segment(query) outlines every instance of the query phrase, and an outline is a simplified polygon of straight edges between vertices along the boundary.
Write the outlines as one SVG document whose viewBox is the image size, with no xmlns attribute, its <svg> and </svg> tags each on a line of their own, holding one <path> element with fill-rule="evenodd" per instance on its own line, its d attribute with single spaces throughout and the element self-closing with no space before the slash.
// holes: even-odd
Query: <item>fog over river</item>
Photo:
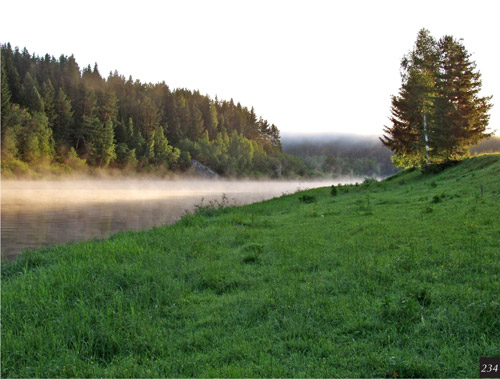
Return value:
<svg viewBox="0 0 500 379">
<path fill-rule="evenodd" d="M 355 182 L 355 179 L 348 179 L 310 182 L 300 181 L 233 181 L 211 180 L 150 180 L 126 179 L 102 180 L 91 180 L 33 181 L 13 181 L 3 180 L 1 184 L 1 251 L 3 260 L 13 259 L 25 249 L 50 246 L 63 243 L 107 237 L 120 231 L 146 229 L 175 222 L 187 211 L 193 211 L 196 205 L 205 204 L 212 200 L 221 200 L 224 193 L 230 205 L 246 204 L 268 199 L 299 190 L 327 186 L 334 184 Z"/>
</svg>

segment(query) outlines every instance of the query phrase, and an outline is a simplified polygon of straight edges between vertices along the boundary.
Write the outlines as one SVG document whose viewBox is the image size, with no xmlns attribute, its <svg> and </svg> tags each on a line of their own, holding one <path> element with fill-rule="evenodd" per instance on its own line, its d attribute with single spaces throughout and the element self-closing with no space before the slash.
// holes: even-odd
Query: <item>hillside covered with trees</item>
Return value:
<svg viewBox="0 0 500 379">
<path fill-rule="evenodd" d="M 305 164 L 311 175 L 315 176 L 334 177 L 350 176 L 361 177 L 385 177 L 393 174 L 398 171 L 391 160 L 392 154 L 380 141 L 376 136 L 321 134 L 317 135 L 284 135 L 282 138 L 283 152 L 299 157 Z"/>
<path fill-rule="evenodd" d="M 80 69 L 73 55 L 56 58 L 49 55 L 41 57 L 4 43 L 1 48 L 2 175 L 17 175 L 49 172 L 59 174 L 96 168 L 114 168 L 126 171 L 153 172 L 182 172 L 189 168 L 194 158 L 224 176 L 293 176 L 307 173 L 304 165 L 298 158 L 282 153 L 279 129 L 255 114 L 254 110 L 237 103 L 210 98 L 195 91 L 184 89 L 171 90 L 164 82 L 153 84 L 127 78 L 115 71 L 105 78 L 100 73 L 97 64 Z"/>
<path fill-rule="evenodd" d="M 306 165 L 309 176 L 320 177 L 342 177 L 346 176 L 363 177 L 384 177 L 392 175 L 399 171 L 392 161 L 394 154 L 375 136 L 327 134 L 294 134 L 284 134 L 281 138 L 284 153 L 299 157 Z M 470 147 L 470 154 L 475 155 L 500 152 L 500 137 L 493 136 Z"/>
</svg>

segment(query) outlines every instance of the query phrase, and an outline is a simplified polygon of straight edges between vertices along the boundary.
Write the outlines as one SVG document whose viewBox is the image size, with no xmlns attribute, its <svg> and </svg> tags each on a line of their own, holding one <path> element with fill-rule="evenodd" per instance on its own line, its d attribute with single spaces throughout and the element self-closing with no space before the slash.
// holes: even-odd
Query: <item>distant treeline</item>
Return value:
<svg viewBox="0 0 500 379">
<path fill-rule="evenodd" d="M 282 136 L 283 152 L 299 157 L 305 164 L 310 175 L 315 176 L 379 176 L 383 177 L 391 175 L 398 171 L 391 159 L 393 155 L 380 141 L 376 136 L 340 135 L 327 134 L 323 135 L 289 135 Z M 471 155 L 479 154 L 500 152 L 500 137 L 494 136 L 471 148 Z"/>
<path fill-rule="evenodd" d="M 193 157 L 223 176 L 272 176 L 281 175 L 290 176 L 306 174 L 306 168 L 298 158 L 283 154 L 278 127 L 256 116 L 255 111 L 229 101 L 214 100 L 195 91 L 180 89 L 171 90 L 164 82 L 155 84 L 145 83 L 119 75 L 117 71 L 110 73 L 107 79 L 101 76 L 97 65 L 80 69 L 73 55 L 58 58 L 48 55 L 41 57 L 31 54 L 26 50 L 13 49 L 10 44 L 3 44 L 1 50 L 2 173 L 24 174 L 36 171 L 67 172 L 97 168 L 115 167 L 123 170 L 146 171 L 183 171 L 190 167 Z"/>
<path fill-rule="evenodd" d="M 394 165 L 391 160 L 392 153 L 375 137 L 322 135 L 314 137 L 301 137 L 297 136 L 283 137 L 283 152 L 294 155 L 303 160 L 308 169 L 313 175 L 330 176 L 389 176 L 399 171 Z"/>
<path fill-rule="evenodd" d="M 480 154 L 492 153 L 496 153 L 500 152 L 500 137 L 498 136 L 494 136 L 482 142 L 478 145 L 474 146 L 471 147 L 471 152 L 473 155 Z"/>
</svg>

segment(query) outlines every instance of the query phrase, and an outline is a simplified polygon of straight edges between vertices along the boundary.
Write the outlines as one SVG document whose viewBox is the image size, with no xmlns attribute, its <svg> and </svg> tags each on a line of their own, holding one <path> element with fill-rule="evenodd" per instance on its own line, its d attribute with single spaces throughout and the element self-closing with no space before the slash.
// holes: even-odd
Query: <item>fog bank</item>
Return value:
<svg viewBox="0 0 500 379">
<path fill-rule="evenodd" d="M 1 240 L 2 256 L 7 259 L 13 259 L 25 249 L 37 248 L 72 242 L 82 241 L 94 238 L 104 238 L 121 231 L 135 231 L 173 223 L 180 219 L 185 213 L 194 210 L 197 205 L 206 204 L 214 200 L 221 201 L 224 194 L 226 205 L 236 205 L 252 203 L 310 188 L 329 186 L 333 184 L 356 182 L 354 178 L 323 181 L 255 181 L 189 180 L 167 180 L 109 179 L 41 181 L 2 181 L 2 221 Z"/>
<path fill-rule="evenodd" d="M 17 210 L 64 207 L 68 205 L 77 205 L 116 202 L 129 202 L 180 198 L 196 196 L 200 198 L 218 196 L 226 194 L 229 198 L 233 195 L 248 194 L 250 202 L 300 190 L 342 183 L 352 183 L 363 180 L 359 178 L 338 178 L 333 180 L 315 181 L 273 181 L 269 180 L 259 181 L 202 180 L 198 179 L 186 180 L 142 180 L 130 179 L 95 179 L 24 181 L 2 180 L 2 212 L 8 212 Z M 239 201 L 244 201 L 243 197 Z"/>
</svg>

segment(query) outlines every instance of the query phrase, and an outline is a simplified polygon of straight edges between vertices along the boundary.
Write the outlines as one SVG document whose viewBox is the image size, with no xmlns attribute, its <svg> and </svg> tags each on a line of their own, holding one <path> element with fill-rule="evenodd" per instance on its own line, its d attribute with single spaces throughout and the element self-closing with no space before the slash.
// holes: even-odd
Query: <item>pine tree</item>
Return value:
<svg viewBox="0 0 500 379">
<path fill-rule="evenodd" d="M 141 105 L 142 115 L 142 130 L 145 136 L 148 140 L 152 140 L 152 135 L 154 131 L 158 128 L 160 120 L 159 112 L 157 107 L 153 100 L 149 97 L 146 97 L 143 101 Z"/>
<path fill-rule="evenodd" d="M 34 112 L 32 115 L 24 109 L 16 107 L 13 110 L 16 115 L 15 129 L 16 129 L 16 146 L 20 156 L 23 161 L 36 165 L 42 161 L 50 161 L 54 155 L 54 142 L 52 138 L 52 132 L 48 125 L 48 118 L 42 112 Z"/>
<path fill-rule="evenodd" d="M 435 110 L 431 138 L 431 153 L 434 160 L 438 162 L 446 160 L 459 160 L 469 155 L 471 145 L 479 143 L 483 138 L 488 138 L 492 134 L 485 132 L 489 119 L 488 110 L 493 106 L 489 103 L 490 97 L 478 97 L 482 85 L 479 72 L 477 71 L 475 62 L 470 60 L 470 55 L 462 44 L 450 36 L 445 36 L 439 40 L 440 61 L 436 84 L 436 95 L 434 99 L 434 106 Z"/>
<path fill-rule="evenodd" d="M 29 72 L 25 75 L 21 90 L 21 105 L 36 112 L 44 112 L 44 107 L 42 98 L 39 92 L 35 81 Z"/>
<path fill-rule="evenodd" d="M 396 153 L 395 160 L 396 165 L 411 166 L 418 166 L 426 163 L 428 159 L 427 152 L 428 135 L 430 108 L 430 98 L 426 89 L 428 85 L 425 76 L 415 70 L 410 73 L 407 82 L 403 84 L 398 96 L 393 96 L 392 99 L 391 117 L 392 127 L 385 127 L 386 134 L 383 138 L 382 143 Z"/>
<path fill-rule="evenodd" d="M 396 165 L 410 167 L 461 159 L 467 155 L 471 144 L 477 143 L 482 139 L 487 138 L 490 134 L 485 132 L 489 118 L 487 112 L 491 108 L 490 97 L 478 97 L 481 86 L 480 74 L 476 70 L 475 62 L 470 61 L 470 56 L 462 45 L 450 36 L 443 37 L 437 44 L 428 31 L 424 29 L 419 32 L 414 50 L 404 57 L 401 64 L 402 70 L 402 86 L 398 95 L 392 97 L 391 118 L 392 126 L 384 128 L 385 134 L 380 141 L 395 153 L 393 160 Z"/>
<path fill-rule="evenodd" d="M 132 144 L 133 143 L 134 135 L 134 126 L 132 118 L 129 118 L 126 128 L 126 141 L 128 144 Z"/>
<path fill-rule="evenodd" d="M 154 160 L 155 164 L 162 164 L 169 168 L 173 167 L 179 158 L 180 154 L 180 150 L 169 145 L 168 141 L 165 137 L 162 127 L 160 125 L 155 131 L 153 136 L 154 140 L 153 148 L 154 152 Z"/>
<path fill-rule="evenodd" d="M 55 91 L 50 79 L 43 83 L 41 90 L 41 94 L 44 106 L 44 111 L 47 116 L 49 121 L 49 125 L 52 130 L 54 130 L 54 124 L 56 119 L 55 102 Z"/>
<path fill-rule="evenodd" d="M 203 138 L 205 134 L 204 121 L 202 116 L 202 112 L 195 106 L 191 111 L 191 122 L 189 126 L 187 137 L 192 140 L 195 141 L 199 140 Z"/>
<path fill-rule="evenodd" d="M 81 75 L 79 67 L 73 55 L 69 56 L 70 57 L 61 56 L 60 61 L 60 65 L 62 73 L 63 85 L 64 90 L 67 95 L 71 99 L 74 110 L 77 110 L 75 105 L 79 95 L 79 91 L 81 82 Z"/>
<path fill-rule="evenodd" d="M 7 82 L 11 98 L 11 102 L 14 103 L 19 104 L 21 97 L 21 86 L 22 88 L 21 78 L 15 65 L 14 58 L 14 54 L 11 47 L 10 43 L 2 46 L 2 64 L 4 64 L 4 67 L 7 78 Z"/>
<path fill-rule="evenodd" d="M 112 121 L 116 128 L 118 124 L 118 100 L 116 94 L 112 91 L 103 91 L 98 94 L 98 116 L 103 122 Z"/>
<path fill-rule="evenodd" d="M 114 141 L 114 132 L 112 120 L 108 120 L 104 125 L 97 117 L 91 118 L 85 117 L 84 121 L 85 125 L 85 137 L 84 141 L 88 160 L 94 165 L 102 167 L 107 167 L 116 157 Z"/>
<path fill-rule="evenodd" d="M 116 157 L 115 147 L 114 142 L 114 132 L 113 123 L 109 118 L 104 125 L 102 132 L 98 137 L 97 149 L 97 153 L 99 161 L 99 165 L 102 167 L 107 167 Z"/>
<path fill-rule="evenodd" d="M 89 136 L 92 136 L 98 121 L 102 126 L 102 121 L 97 116 L 97 96 L 95 91 L 82 85 L 80 95 L 78 107 L 80 111 L 76 114 L 75 121 L 75 126 L 73 129 L 72 137 L 75 142 L 75 148 L 78 153 L 90 154 L 91 144 L 87 146 Z"/>
<path fill-rule="evenodd" d="M 11 97 L 9 87 L 8 88 L 7 76 L 4 68 L 4 64 L 3 59 L 0 63 L 1 63 L 1 95 L 0 93 L 1 99 L 1 113 L 2 121 L 7 118 L 8 113 L 10 109 L 10 101 Z"/>
<path fill-rule="evenodd" d="M 429 120 L 432 113 L 432 97 L 434 93 L 434 86 L 438 56 L 436 42 L 427 30 L 422 29 L 419 33 L 413 50 L 402 58 L 401 67 L 402 86 L 398 95 L 392 97 L 391 118 L 392 126 L 384 128 L 385 134 L 380 141 L 396 154 L 394 160 L 396 165 L 403 166 L 418 166 L 424 164 L 428 161 L 428 151 Z"/>
<path fill-rule="evenodd" d="M 53 125 L 54 137 L 55 140 L 58 145 L 66 146 L 70 146 L 70 135 L 71 135 L 74 123 L 73 118 L 73 113 L 71 103 L 63 89 L 59 88 L 56 94 L 54 105 L 55 116 Z"/>
<path fill-rule="evenodd" d="M 211 127 L 209 131 L 211 135 L 211 139 L 215 138 L 218 128 L 218 123 L 217 110 L 216 105 L 212 103 L 210 106 L 209 118 Z"/>
</svg>

